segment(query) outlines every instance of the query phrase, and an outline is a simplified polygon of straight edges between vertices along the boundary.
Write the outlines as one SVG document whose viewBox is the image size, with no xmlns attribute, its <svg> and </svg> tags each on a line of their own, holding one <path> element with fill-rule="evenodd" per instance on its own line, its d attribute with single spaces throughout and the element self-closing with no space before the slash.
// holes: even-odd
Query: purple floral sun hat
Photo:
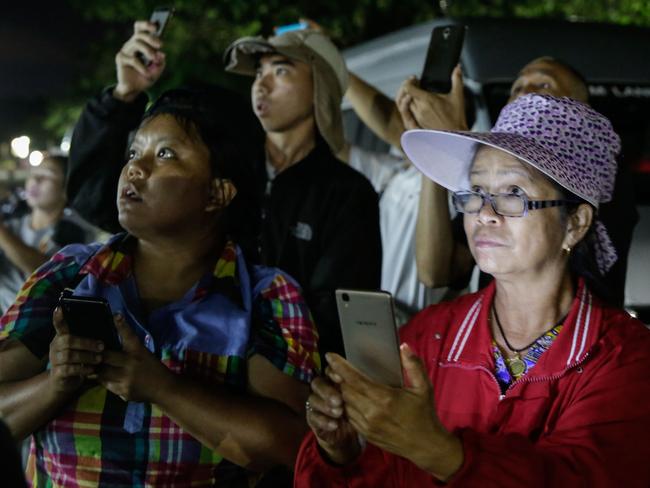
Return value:
<svg viewBox="0 0 650 488">
<path fill-rule="evenodd" d="M 620 150 L 620 138 L 614 131 L 608 119 L 585 104 L 566 97 L 558 98 L 541 94 L 528 94 L 517 99 L 503 108 L 495 125 L 489 133 L 481 133 L 427 130 L 409 130 L 402 135 L 401 144 L 406 155 L 423 174 L 450 191 L 469 190 L 469 170 L 479 145 L 488 145 L 504 151 L 535 167 L 558 184 L 598 208 L 599 204 L 611 200 L 617 168 L 616 156 Z M 616 253 L 603 224 L 597 218 L 593 226 L 597 236 L 595 249 L 600 272 L 605 273 L 617 259 Z"/>
</svg>

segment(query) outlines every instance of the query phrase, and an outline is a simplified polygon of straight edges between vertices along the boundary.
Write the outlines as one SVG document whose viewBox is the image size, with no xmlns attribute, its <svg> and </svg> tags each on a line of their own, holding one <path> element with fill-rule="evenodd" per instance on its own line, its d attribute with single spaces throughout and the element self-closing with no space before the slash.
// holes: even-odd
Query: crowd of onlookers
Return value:
<svg viewBox="0 0 650 488">
<path fill-rule="evenodd" d="M 454 70 L 449 94 L 421 90 L 415 78 L 405 79 L 394 102 L 347 69 L 341 53 L 317 25 L 268 38 L 247 37 L 234 41 L 225 52 L 226 70 L 253 78 L 250 104 L 228 89 L 206 85 L 177 87 L 150 101 L 146 93 L 166 71 L 165 48 L 152 23 L 138 20 L 131 36 L 116 54 L 116 83 L 89 100 L 75 127 L 68 158 L 52 154 L 30 172 L 25 188 L 28 212 L 0 221 L 0 414 L 16 442 L 27 439 L 24 461 L 31 486 L 280 486 L 566 486 L 648 486 L 646 435 L 650 433 L 648 333 L 622 310 L 626 260 L 635 219 L 635 209 L 624 199 L 626 179 L 616 178 L 620 141 L 606 118 L 589 107 L 586 80 L 567 63 L 548 57 L 533 59 L 518 73 L 508 102 L 491 133 L 472 133 L 466 122 L 461 68 Z M 372 381 L 346 361 L 334 294 L 338 288 L 388 291 L 394 296 L 405 385 L 397 389 Z M 121 342 L 120 348 L 71 332 L 58 304 L 64 289 L 78 296 L 103 298 L 110 306 Z M 389 154 L 369 152 L 344 140 L 341 107 L 345 95 L 362 121 L 393 148 Z M 475 264 L 481 271 L 479 290 L 465 295 Z M 100 241 L 95 226 L 111 234 Z"/>
</svg>

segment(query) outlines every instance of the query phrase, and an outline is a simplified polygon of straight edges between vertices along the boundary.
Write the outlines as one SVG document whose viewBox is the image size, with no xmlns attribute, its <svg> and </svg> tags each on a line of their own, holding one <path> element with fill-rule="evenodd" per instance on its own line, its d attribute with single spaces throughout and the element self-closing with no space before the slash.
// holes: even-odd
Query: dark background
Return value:
<svg viewBox="0 0 650 488">
<path fill-rule="evenodd" d="M 16 2 L 3 2 L 0 18 L 0 104 L 0 140 L 6 140 L 25 132 L 45 137 L 46 131 L 42 126 L 51 100 L 62 99 L 74 91 L 83 67 L 82 61 L 85 46 L 98 34 L 97 28 L 102 27 L 101 23 L 83 20 L 81 14 L 65 2 L 41 2 L 30 0 Z"/>
</svg>

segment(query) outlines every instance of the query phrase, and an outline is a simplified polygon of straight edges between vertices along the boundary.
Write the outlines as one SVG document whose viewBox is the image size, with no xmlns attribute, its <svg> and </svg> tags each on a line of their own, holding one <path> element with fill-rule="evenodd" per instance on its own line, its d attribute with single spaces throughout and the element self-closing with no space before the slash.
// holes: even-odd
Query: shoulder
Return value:
<svg viewBox="0 0 650 488">
<path fill-rule="evenodd" d="M 603 349 L 611 351 L 616 351 L 623 354 L 631 359 L 636 358 L 642 359 L 650 367 L 650 356 L 647 351 L 650 351 L 650 331 L 642 322 L 628 314 L 625 310 L 614 307 L 604 306 L 601 309 L 602 312 L 601 333 L 599 344 Z"/>
<path fill-rule="evenodd" d="M 274 299 L 290 302 L 304 301 L 300 287 L 294 279 L 284 272 L 277 268 L 260 265 L 250 265 L 251 279 L 251 285 L 253 292 L 253 298 Z"/>
<path fill-rule="evenodd" d="M 52 257 L 51 261 L 72 261 L 81 266 L 91 257 L 98 253 L 106 244 L 97 242 L 89 244 L 77 243 L 67 245 L 62 248 Z"/>
<path fill-rule="evenodd" d="M 278 269 L 261 266 L 253 266 L 251 273 L 254 302 L 254 334 L 250 354 L 260 354 L 272 363 L 280 371 L 305 383 L 309 383 L 320 369 L 320 359 L 317 348 L 318 334 L 312 319 L 311 314 L 298 285 L 293 279 Z"/>
</svg>

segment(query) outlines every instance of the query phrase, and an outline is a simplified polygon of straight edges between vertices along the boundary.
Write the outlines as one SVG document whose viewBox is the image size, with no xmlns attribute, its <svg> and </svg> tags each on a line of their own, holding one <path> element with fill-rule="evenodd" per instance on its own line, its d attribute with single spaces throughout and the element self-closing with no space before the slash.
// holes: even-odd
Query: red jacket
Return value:
<svg viewBox="0 0 650 488">
<path fill-rule="evenodd" d="M 461 468 L 447 484 L 451 487 L 544 487 L 548 486 L 629 487 L 650 487 L 650 332 L 638 321 L 623 311 L 603 306 L 581 283 L 561 333 L 532 369 L 502 396 L 495 377 L 488 316 L 495 289 L 492 284 L 480 292 L 425 309 L 401 330 L 401 338 L 424 360 L 433 386 L 437 412 L 443 424 L 462 439 L 465 458 Z M 407 460 L 368 444 L 360 457 L 345 468 L 328 464 L 320 456 L 314 435 L 309 432 L 301 447 L 296 464 L 295 487 L 415 487 L 438 486 L 439 482 Z"/>
</svg>

